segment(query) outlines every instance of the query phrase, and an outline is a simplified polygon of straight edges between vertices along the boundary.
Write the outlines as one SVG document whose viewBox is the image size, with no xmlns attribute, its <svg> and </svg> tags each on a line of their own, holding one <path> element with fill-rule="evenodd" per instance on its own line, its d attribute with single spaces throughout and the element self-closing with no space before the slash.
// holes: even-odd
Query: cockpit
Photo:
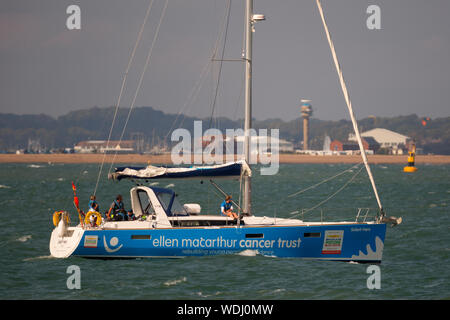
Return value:
<svg viewBox="0 0 450 320">
<path fill-rule="evenodd" d="M 142 221 L 142 218 L 147 221 L 156 221 L 162 225 L 176 227 L 220 226 L 225 225 L 236 225 L 237 221 L 229 218 L 217 215 L 199 215 L 201 211 L 200 205 L 193 203 L 180 205 L 175 192 L 170 189 L 154 187 L 139 186 L 131 189 L 131 199 L 133 211 L 137 218 Z"/>
<path fill-rule="evenodd" d="M 197 213 L 191 210 L 192 205 L 186 205 L 184 206 L 179 203 L 176 193 L 171 189 L 151 187 L 136 187 L 138 188 L 133 188 L 131 197 L 132 201 L 133 211 L 139 215 L 155 215 L 155 206 L 161 205 L 160 206 L 168 217 L 179 216 L 187 216 Z M 151 200 L 151 195 L 148 190 L 149 188 L 156 197 L 157 202 Z"/>
</svg>

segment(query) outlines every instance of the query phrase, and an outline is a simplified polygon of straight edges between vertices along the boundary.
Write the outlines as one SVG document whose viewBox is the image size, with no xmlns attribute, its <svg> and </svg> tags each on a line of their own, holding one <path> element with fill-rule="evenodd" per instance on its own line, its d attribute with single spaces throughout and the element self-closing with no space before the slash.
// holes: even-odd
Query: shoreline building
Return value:
<svg viewBox="0 0 450 320">
<path fill-rule="evenodd" d="M 344 152 L 348 154 L 359 154 L 360 150 L 358 143 L 355 141 L 345 141 L 333 140 L 330 144 L 330 148 L 331 152 Z M 370 137 L 366 137 L 362 139 L 363 146 L 367 153 L 370 154 L 376 153 L 380 149 L 380 145 L 374 138 Z"/>
<path fill-rule="evenodd" d="M 380 149 L 386 149 L 389 153 L 394 154 L 400 154 L 398 155 L 404 154 L 404 150 L 410 141 L 410 137 L 406 136 L 390 130 L 382 128 L 377 128 L 361 133 L 361 137 L 366 138 L 372 137 L 380 146 Z M 356 138 L 354 134 L 349 134 L 348 139 L 350 141 L 356 141 Z"/>
<path fill-rule="evenodd" d="M 88 141 L 82 141 L 78 143 L 74 146 L 74 152 L 77 153 L 123 153 L 127 154 L 132 153 L 136 153 L 135 148 L 135 140 L 127 140 L 117 141 L 113 140 L 109 141 L 109 143 L 105 140 L 90 140 Z"/>
<path fill-rule="evenodd" d="M 223 155 L 228 153 L 238 155 L 244 155 L 244 144 L 245 136 L 229 136 L 223 135 L 218 137 L 212 136 L 202 136 L 200 143 L 201 143 L 201 150 L 195 150 L 196 153 L 200 153 L 210 149 L 221 150 Z M 294 153 L 294 146 L 292 142 L 286 140 L 268 136 L 250 136 L 251 154 L 259 154 L 260 151 L 264 153 Z"/>
</svg>

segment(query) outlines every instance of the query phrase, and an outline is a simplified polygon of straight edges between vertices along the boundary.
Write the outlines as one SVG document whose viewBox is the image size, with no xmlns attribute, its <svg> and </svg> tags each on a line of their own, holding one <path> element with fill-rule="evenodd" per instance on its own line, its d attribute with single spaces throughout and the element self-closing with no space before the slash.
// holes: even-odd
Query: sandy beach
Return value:
<svg viewBox="0 0 450 320">
<path fill-rule="evenodd" d="M 106 163 L 110 163 L 114 160 L 114 163 L 123 164 L 172 164 L 171 154 L 157 155 L 123 154 L 118 155 L 114 158 L 114 155 L 107 155 L 106 157 L 102 154 L 0 154 L 0 163 L 101 163 L 104 158 Z M 344 156 L 319 156 L 292 154 L 279 154 L 279 163 L 357 163 L 362 162 L 360 155 Z M 407 155 L 368 155 L 369 163 L 376 164 L 407 164 Z M 450 164 L 450 155 L 418 155 L 416 158 L 416 164 Z"/>
</svg>

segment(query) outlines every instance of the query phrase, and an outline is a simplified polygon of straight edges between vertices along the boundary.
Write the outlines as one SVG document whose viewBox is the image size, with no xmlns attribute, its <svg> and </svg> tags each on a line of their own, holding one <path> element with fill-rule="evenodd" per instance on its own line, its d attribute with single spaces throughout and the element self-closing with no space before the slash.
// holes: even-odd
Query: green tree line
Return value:
<svg viewBox="0 0 450 320">
<path fill-rule="evenodd" d="M 0 151 L 4 152 L 27 148 L 29 139 L 38 139 L 41 145 L 48 149 L 54 149 L 72 147 L 78 142 L 86 140 L 107 140 L 115 110 L 111 107 L 102 108 L 94 107 L 89 109 L 73 111 L 56 118 L 44 114 L 32 115 L 0 114 Z M 172 114 L 168 114 L 150 107 L 136 107 L 131 114 L 122 139 L 129 139 L 136 133 L 140 134 L 145 140 L 147 145 L 168 143 L 170 146 L 170 133 L 177 128 L 184 128 L 193 132 L 193 120 L 203 120 L 203 130 L 209 129 L 209 125 L 220 130 L 242 128 L 242 120 L 235 121 L 225 118 L 219 118 L 212 121 L 208 118 L 204 119 Z M 359 127 L 362 132 L 375 128 L 385 128 L 410 137 L 415 140 L 418 147 L 423 148 L 425 153 L 444 154 L 450 154 L 450 117 L 426 119 L 413 115 L 390 117 L 371 117 L 358 120 Z M 353 133 L 353 128 L 350 120 L 328 121 L 310 118 L 310 145 L 312 149 L 322 149 L 324 139 L 327 134 L 333 140 L 346 141 L 349 133 Z M 254 129 L 279 129 L 280 138 L 290 141 L 298 147 L 303 139 L 303 122 L 301 117 L 290 121 L 284 121 L 280 119 L 269 119 L 262 121 L 253 120 Z M 128 115 L 128 109 L 119 108 L 112 133 L 112 140 L 118 140 L 121 136 L 124 125 Z"/>
</svg>

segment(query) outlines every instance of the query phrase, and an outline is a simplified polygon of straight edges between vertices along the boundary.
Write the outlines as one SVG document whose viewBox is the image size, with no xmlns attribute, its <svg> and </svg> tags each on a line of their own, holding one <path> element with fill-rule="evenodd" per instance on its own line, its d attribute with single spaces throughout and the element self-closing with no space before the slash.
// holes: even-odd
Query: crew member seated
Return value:
<svg viewBox="0 0 450 320">
<path fill-rule="evenodd" d="M 233 213 L 233 208 L 231 200 L 233 198 L 229 195 L 227 195 L 225 200 L 222 202 L 221 207 L 221 215 L 231 217 L 235 219 L 239 218 L 238 217 L 238 216 L 234 211 Z"/>
<path fill-rule="evenodd" d="M 120 221 L 135 220 L 135 216 L 132 211 L 127 211 L 125 210 L 123 200 L 121 195 L 119 193 L 116 198 L 111 205 L 109 210 L 106 215 L 108 220 L 116 221 Z"/>
</svg>

